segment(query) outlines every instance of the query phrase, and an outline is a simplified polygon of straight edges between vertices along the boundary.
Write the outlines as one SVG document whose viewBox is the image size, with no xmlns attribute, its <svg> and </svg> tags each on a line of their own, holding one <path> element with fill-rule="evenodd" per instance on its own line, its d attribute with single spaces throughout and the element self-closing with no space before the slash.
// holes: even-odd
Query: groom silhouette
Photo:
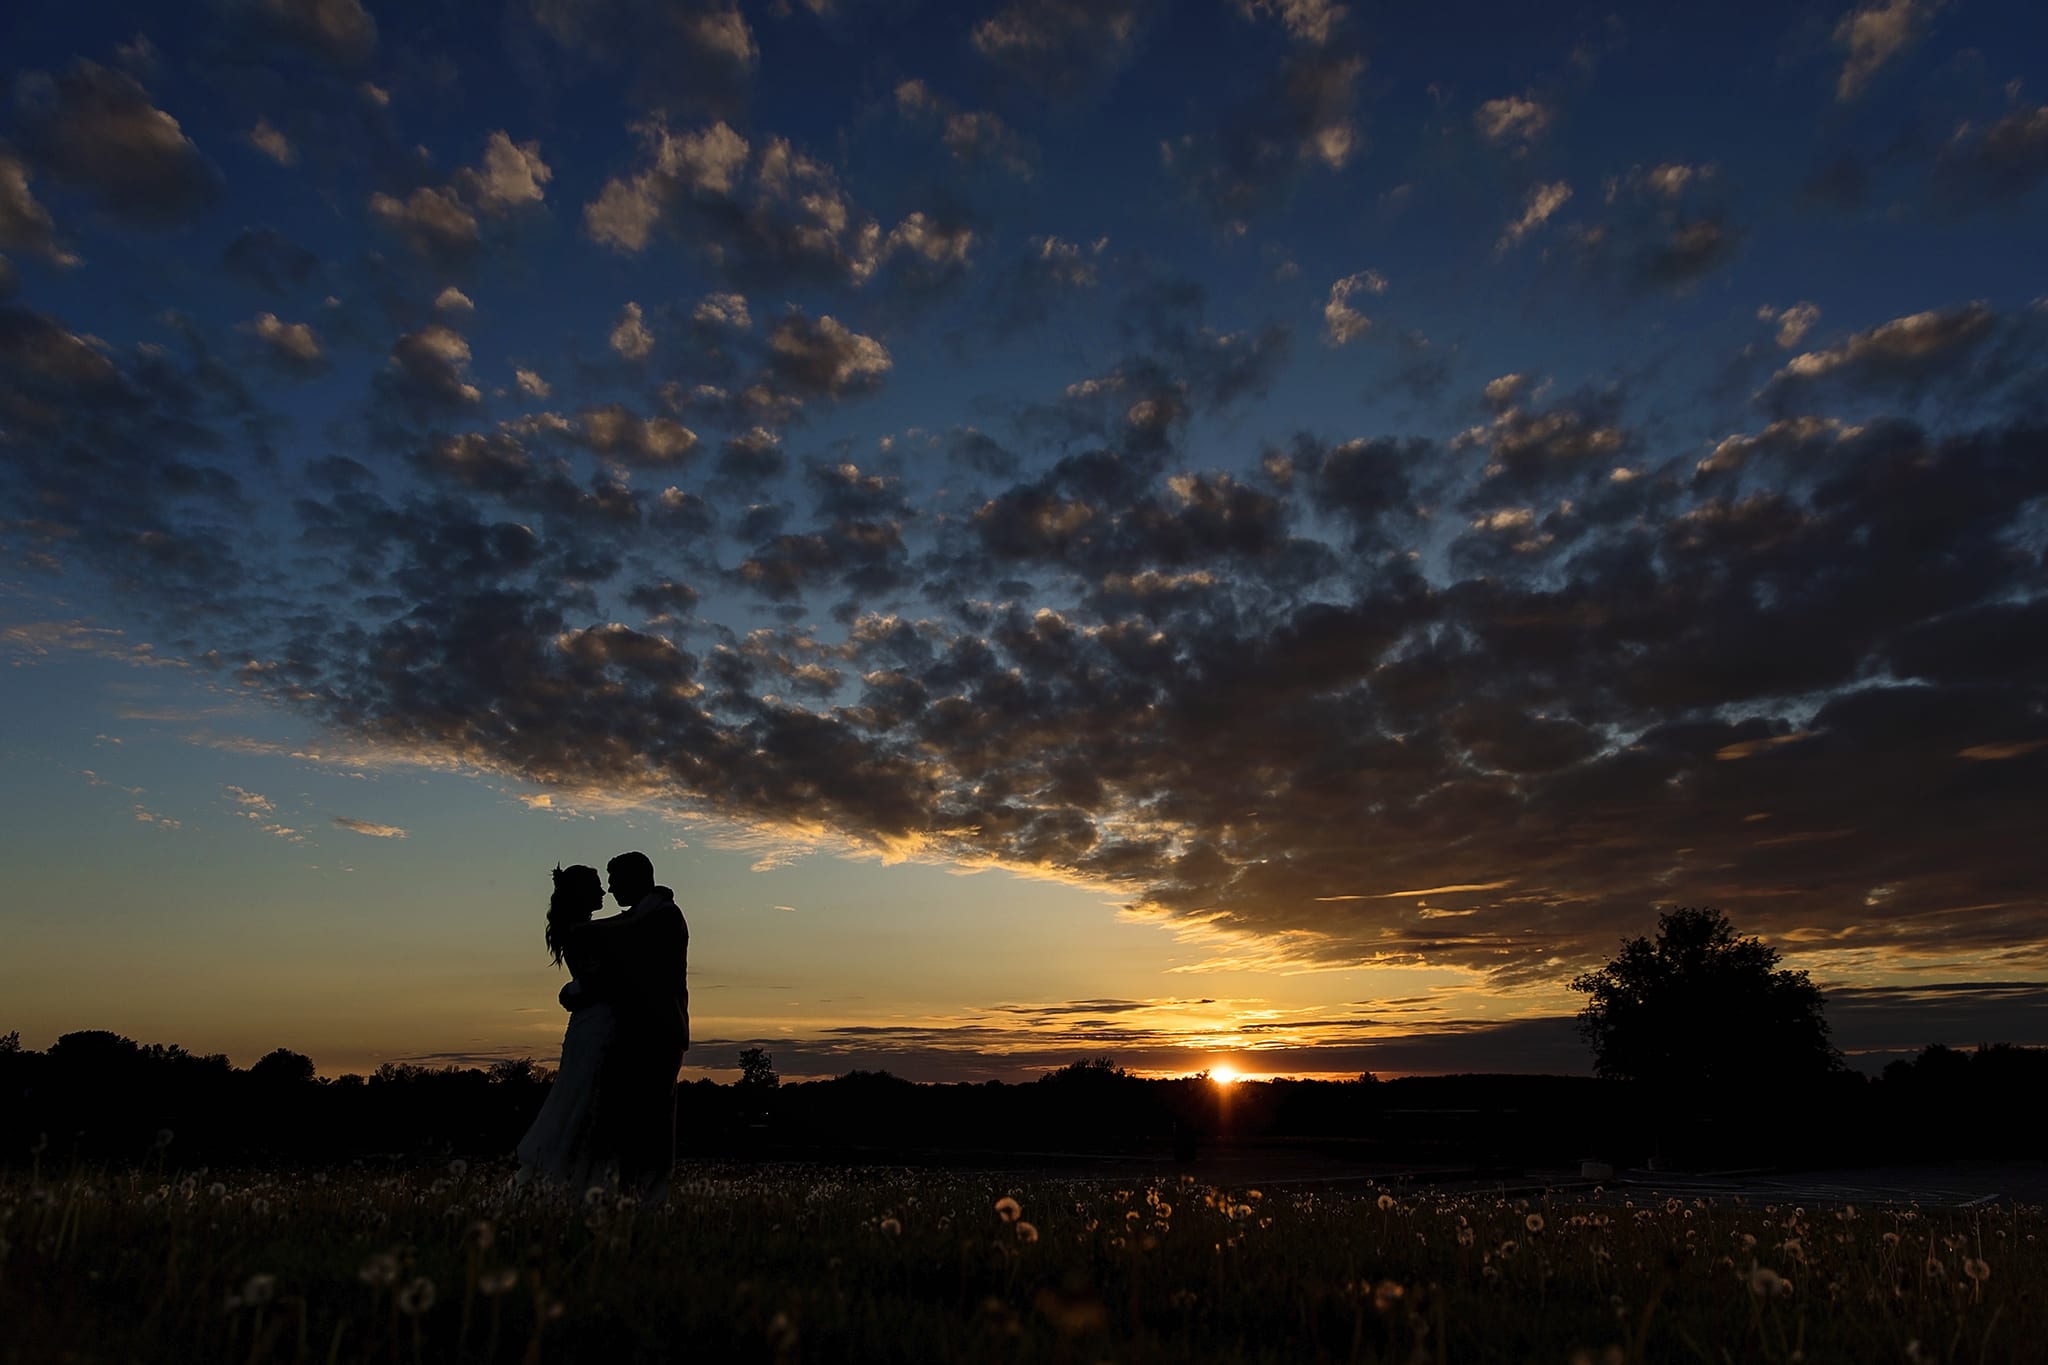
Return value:
<svg viewBox="0 0 2048 1365">
<path fill-rule="evenodd" d="M 670 889 L 656 884 L 652 861 L 641 852 L 626 852 L 607 864 L 607 888 L 622 910 L 619 915 L 589 922 L 584 941 L 602 959 L 607 986 L 596 994 L 565 989 L 560 1002 L 571 1011 L 604 1000 L 612 1004 L 620 1018 L 617 1040 L 599 1078 L 598 1121 L 618 1159 L 622 1186 L 648 1196 L 659 1196 L 672 1169 L 675 1137 L 675 1084 L 683 1053 L 688 1049 L 687 925 Z"/>
</svg>

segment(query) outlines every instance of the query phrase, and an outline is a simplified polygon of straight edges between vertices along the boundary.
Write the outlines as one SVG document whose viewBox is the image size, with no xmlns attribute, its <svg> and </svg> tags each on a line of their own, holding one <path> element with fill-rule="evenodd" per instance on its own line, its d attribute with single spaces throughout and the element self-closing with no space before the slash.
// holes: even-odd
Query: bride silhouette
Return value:
<svg viewBox="0 0 2048 1365">
<path fill-rule="evenodd" d="M 535 1121 L 517 1147 L 520 1185 L 538 1179 L 559 1182 L 575 1190 L 616 1182 L 619 1175 L 619 1138 L 601 1103 L 606 1062 L 617 1041 L 620 1019 L 616 1005 L 602 997 L 571 1012 L 553 1085 Z M 603 996 L 603 968 L 596 954 L 575 930 L 588 924 L 605 899 L 604 888 L 596 868 L 580 865 L 556 869 L 544 938 L 554 964 L 568 966 L 575 989 L 594 998 Z"/>
</svg>

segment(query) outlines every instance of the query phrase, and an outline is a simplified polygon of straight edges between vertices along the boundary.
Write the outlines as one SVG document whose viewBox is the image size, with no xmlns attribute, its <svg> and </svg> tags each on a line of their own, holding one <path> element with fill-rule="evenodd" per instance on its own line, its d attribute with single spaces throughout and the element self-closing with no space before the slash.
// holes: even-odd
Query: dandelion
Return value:
<svg viewBox="0 0 2048 1365">
<path fill-rule="evenodd" d="M 1471 1227 L 1467 1226 L 1457 1229 L 1457 1244 L 1461 1247 L 1471 1247 L 1475 1240 L 1475 1232 Z"/>
<path fill-rule="evenodd" d="M 168 1148 L 174 1139 L 173 1130 L 166 1128 L 160 1128 L 157 1133 L 154 1144 L 154 1148 L 159 1151 Z"/>
<path fill-rule="evenodd" d="M 513 1268 L 505 1267 L 485 1272 L 478 1280 L 478 1290 L 487 1296 L 494 1297 L 512 1289 L 517 1284 L 517 1272 Z"/>
<path fill-rule="evenodd" d="M 1888 1247 L 1897 1247 L 1900 1242 L 1900 1237 L 1896 1232 L 1888 1231 L 1882 1234 L 1882 1242 Z"/>
<path fill-rule="evenodd" d="M 901 1222 L 896 1218 L 892 1216 L 880 1219 L 879 1229 L 884 1235 L 895 1237 L 900 1235 L 902 1230 Z"/>
<path fill-rule="evenodd" d="M 414 1278 L 397 1296 L 397 1308 L 408 1316 L 416 1316 L 430 1309 L 435 1300 L 435 1286 L 431 1280 L 423 1276 Z"/>
<path fill-rule="evenodd" d="M 257 1274 L 251 1276 L 246 1280 L 240 1296 L 242 1303 L 252 1306 L 261 1306 L 270 1302 L 274 1295 L 276 1277 L 272 1274 Z"/>
<path fill-rule="evenodd" d="M 223 1182 L 216 1181 L 211 1184 L 208 1189 L 209 1195 L 216 1197 L 225 1195 L 227 1187 Z"/>
<path fill-rule="evenodd" d="M 260 1216 L 267 1215 L 271 1209 L 268 1199 L 259 1196 L 253 1199 L 250 1206 L 252 1213 Z"/>
<path fill-rule="evenodd" d="M 447 1168 L 451 1176 L 458 1180 L 464 1177 L 469 1169 L 468 1162 L 461 1158 L 456 1158 L 450 1161 Z"/>
<path fill-rule="evenodd" d="M 1031 1223 L 1027 1221 L 1018 1221 L 1015 1225 L 1015 1231 L 1018 1241 L 1025 1243 L 1035 1243 L 1039 1238 L 1038 1229 Z"/>
<path fill-rule="evenodd" d="M 1170 1219 L 1173 1213 L 1173 1206 L 1169 1203 L 1162 1201 L 1155 1206 L 1156 1216 L 1161 1220 Z"/>
<path fill-rule="evenodd" d="M 1015 1198 L 1004 1196 L 995 1203 L 994 1210 L 1003 1221 L 1013 1223 L 1021 1217 L 1021 1207 Z"/>
<path fill-rule="evenodd" d="M 1780 1296 L 1792 1292 L 1792 1284 L 1770 1268 L 1753 1264 L 1748 1277 L 1749 1288 L 1756 1297 Z"/>
<path fill-rule="evenodd" d="M 1375 1309 L 1382 1313 L 1388 1312 L 1399 1305 L 1405 1294 L 1405 1288 L 1399 1283 L 1387 1278 L 1373 1288 L 1373 1300 Z"/>
<path fill-rule="evenodd" d="M 590 1185 L 584 1193 L 584 1202 L 587 1207 L 594 1208 L 601 1206 L 607 1199 L 607 1191 L 603 1185 Z"/>
<path fill-rule="evenodd" d="M 1393 1209 L 1396 1202 L 1392 1196 L 1387 1194 L 1382 1194 L 1378 1197 L 1377 1206 L 1381 1211 L 1387 1211 Z"/>
<path fill-rule="evenodd" d="M 395 1282 L 399 1269 L 396 1257 L 387 1252 L 373 1254 L 359 1269 L 359 1280 L 373 1288 L 386 1287 Z"/>
<path fill-rule="evenodd" d="M 1518 1250 L 1518 1243 L 1512 1239 L 1502 1241 L 1498 1249 L 1498 1255 L 1503 1259 L 1512 1258 Z"/>
<path fill-rule="evenodd" d="M 1991 1269 L 1987 1261 L 1979 1258 L 1966 1258 L 1963 1263 L 1963 1269 L 1966 1275 L 1973 1281 L 1980 1283 L 1987 1281 L 1990 1277 Z"/>
<path fill-rule="evenodd" d="M 1525 1226 L 1530 1233 L 1541 1233 L 1545 1226 L 1545 1222 L 1541 1214 L 1531 1213 L 1524 1218 Z"/>
</svg>

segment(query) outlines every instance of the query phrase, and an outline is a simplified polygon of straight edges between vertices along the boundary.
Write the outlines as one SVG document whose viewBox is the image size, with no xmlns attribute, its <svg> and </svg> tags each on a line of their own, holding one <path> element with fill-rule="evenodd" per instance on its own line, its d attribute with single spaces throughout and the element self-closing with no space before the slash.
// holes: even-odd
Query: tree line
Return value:
<svg viewBox="0 0 2048 1365">
<path fill-rule="evenodd" d="M 884 1071 L 854 1071 L 830 1080 L 780 1084 L 760 1049 L 735 1083 L 693 1082 L 679 1086 L 679 1141 L 684 1155 L 746 1159 L 889 1161 L 981 1159 L 994 1154 L 1192 1156 L 1237 1143 L 1291 1145 L 1367 1162 L 1486 1168 L 1571 1165 L 1586 1157 L 1636 1165 L 1653 1153 L 1696 1167 L 1772 1162 L 1829 1163 L 2034 1155 L 2026 1114 L 2048 1083 L 2048 1050 L 1995 1045 L 1964 1052 L 1936 1045 L 1872 1078 L 1844 1069 L 1795 1091 L 1700 1092 L 1676 1109 L 1667 1091 L 1618 1077 L 1491 1075 L 1215 1082 L 1206 1077 L 1138 1078 L 1106 1057 L 1082 1059 L 1029 1083 L 918 1084 Z M 157 1163 L 170 1168 L 241 1162 L 427 1161 L 507 1155 L 544 1100 L 551 1075 L 528 1058 L 472 1068 L 388 1063 L 367 1076 L 315 1077 L 310 1059 L 282 1048 L 241 1069 L 225 1058 L 91 1030 L 63 1035 L 45 1053 L 22 1049 L 15 1035 L 0 1040 L 0 1165 L 84 1160 Z"/>
</svg>

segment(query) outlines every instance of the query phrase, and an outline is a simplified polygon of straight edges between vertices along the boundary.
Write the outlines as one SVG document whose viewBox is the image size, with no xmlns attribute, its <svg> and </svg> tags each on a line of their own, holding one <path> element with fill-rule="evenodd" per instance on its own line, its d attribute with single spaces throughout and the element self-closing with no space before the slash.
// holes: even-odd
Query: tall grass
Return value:
<svg viewBox="0 0 2048 1365">
<path fill-rule="evenodd" d="M 511 1190 L 505 1171 L 457 1164 L 442 1172 L 221 1173 L 102 1169 L 0 1177 L 0 1360 L 12 1361 L 409 1362 L 714 1360 L 797 1361 L 2018 1361 L 2048 1356 L 2044 1211 L 2035 1207 L 1938 1210 L 1719 1203 L 1615 1191 L 1536 1199 L 1396 1190 L 1335 1194 L 1215 1188 L 1187 1181 L 1128 1184 L 902 1171 L 687 1166 L 665 1201 L 645 1206 L 604 1189 L 536 1197 Z"/>
</svg>

